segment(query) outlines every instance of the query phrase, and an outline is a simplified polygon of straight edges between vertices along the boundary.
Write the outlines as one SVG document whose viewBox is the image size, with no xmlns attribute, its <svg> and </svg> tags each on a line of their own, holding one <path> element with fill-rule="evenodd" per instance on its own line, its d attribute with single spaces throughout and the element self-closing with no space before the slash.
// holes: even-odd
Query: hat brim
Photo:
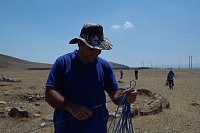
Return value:
<svg viewBox="0 0 200 133">
<path fill-rule="evenodd" d="M 106 38 L 105 38 L 101 41 L 98 43 L 98 46 L 93 43 L 95 42 L 87 41 L 83 38 L 79 37 L 78 37 L 73 39 L 68 43 L 71 44 L 76 44 L 78 40 L 80 40 L 84 43 L 89 47 L 93 49 L 104 50 L 111 50 L 113 46 L 110 41 Z"/>
</svg>

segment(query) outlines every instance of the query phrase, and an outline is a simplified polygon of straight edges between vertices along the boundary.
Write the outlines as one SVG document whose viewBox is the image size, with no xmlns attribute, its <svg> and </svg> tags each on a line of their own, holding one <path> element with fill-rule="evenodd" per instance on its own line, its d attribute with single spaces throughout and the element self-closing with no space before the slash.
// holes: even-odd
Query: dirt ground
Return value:
<svg viewBox="0 0 200 133">
<path fill-rule="evenodd" d="M 140 115 L 133 117 L 132 121 L 135 133 L 200 133 L 200 70 L 196 70 L 176 69 L 174 71 L 176 76 L 175 79 L 175 86 L 173 90 L 169 90 L 167 86 L 165 86 L 166 76 L 169 69 L 146 69 L 144 70 L 139 70 L 139 78 L 136 82 L 136 88 L 147 88 L 153 92 L 158 93 L 168 98 L 170 103 L 170 109 L 165 109 L 159 113 L 154 115 L 140 116 Z M 0 103 L 0 133 L 24 133 L 27 131 L 34 133 L 53 133 L 53 128 L 52 121 L 47 119 L 52 115 L 53 109 L 45 102 L 43 97 L 45 89 L 44 87 L 49 71 L 50 70 L 20 70 L 4 69 L 0 68 L 0 74 L 4 75 L 4 76 L 22 81 L 22 83 L 6 82 L 0 82 L 0 101 L 4 101 L 4 103 Z M 8 110 L 14 107 L 20 107 L 26 110 L 30 113 L 31 118 L 13 118 L 8 115 Z M 124 70 L 124 76 L 122 80 L 125 83 L 118 83 L 122 87 L 128 85 L 130 80 L 135 80 L 133 70 Z M 40 96 L 40 98 L 34 101 L 27 100 L 27 95 Z M 117 107 L 112 103 L 108 103 L 107 105 L 110 111 Z M 120 75 L 119 70 L 115 70 L 115 73 L 118 80 Z M 41 127 L 42 124 L 50 125 L 46 127 Z M 138 100 L 142 100 L 138 96 Z M 36 128 L 38 130 L 33 130 Z"/>
</svg>

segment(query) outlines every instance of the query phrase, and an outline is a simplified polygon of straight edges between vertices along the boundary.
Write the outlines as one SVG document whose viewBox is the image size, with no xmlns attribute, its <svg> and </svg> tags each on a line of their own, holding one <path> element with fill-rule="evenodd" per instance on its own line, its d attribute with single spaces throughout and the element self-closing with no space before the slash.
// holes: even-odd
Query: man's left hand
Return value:
<svg viewBox="0 0 200 133">
<path fill-rule="evenodd" d="M 130 103 L 134 103 L 137 97 L 137 91 L 132 89 L 133 88 L 129 88 L 127 89 L 126 89 L 122 91 L 122 95 L 125 94 L 126 94 L 126 101 Z"/>
</svg>

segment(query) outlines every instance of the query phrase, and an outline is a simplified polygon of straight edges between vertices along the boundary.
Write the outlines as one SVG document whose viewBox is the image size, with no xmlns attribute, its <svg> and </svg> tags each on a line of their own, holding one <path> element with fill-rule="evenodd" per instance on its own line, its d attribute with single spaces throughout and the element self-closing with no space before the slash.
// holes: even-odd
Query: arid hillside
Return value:
<svg viewBox="0 0 200 133">
<path fill-rule="evenodd" d="M 46 68 L 51 68 L 51 64 L 40 63 L 32 62 L 21 59 L 6 55 L 0 54 L 0 68 L 5 68 L 20 69 L 26 69 L 39 68 L 46 69 L 44 68 L 48 69 Z"/>
<path fill-rule="evenodd" d="M 40 69 L 45 70 L 45 69 L 47 70 L 51 68 L 52 64 L 48 64 L 42 63 L 33 62 L 25 60 L 10 56 L 6 55 L 0 54 L 0 68 L 5 68 L 20 69 L 29 69 L 34 70 L 32 69 L 37 70 L 35 69 L 42 70 Z M 116 63 L 112 62 L 110 62 L 111 66 L 115 69 L 119 69 L 121 68 L 125 69 L 129 69 L 129 66 Z"/>
</svg>

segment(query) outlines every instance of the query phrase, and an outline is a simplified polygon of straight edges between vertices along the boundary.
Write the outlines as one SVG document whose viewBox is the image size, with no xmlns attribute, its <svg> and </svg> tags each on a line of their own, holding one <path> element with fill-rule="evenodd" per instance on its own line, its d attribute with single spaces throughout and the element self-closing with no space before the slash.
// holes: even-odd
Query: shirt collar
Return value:
<svg viewBox="0 0 200 133">
<path fill-rule="evenodd" d="M 78 63 L 85 64 L 79 59 L 78 54 L 78 50 L 74 50 L 74 52 L 72 54 L 72 59 L 76 62 Z M 94 61 L 95 62 L 87 63 L 86 66 L 87 64 L 91 64 L 95 63 L 95 65 L 98 61 L 98 57 L 99 58 L 98 56 Z"/>
</svg>

